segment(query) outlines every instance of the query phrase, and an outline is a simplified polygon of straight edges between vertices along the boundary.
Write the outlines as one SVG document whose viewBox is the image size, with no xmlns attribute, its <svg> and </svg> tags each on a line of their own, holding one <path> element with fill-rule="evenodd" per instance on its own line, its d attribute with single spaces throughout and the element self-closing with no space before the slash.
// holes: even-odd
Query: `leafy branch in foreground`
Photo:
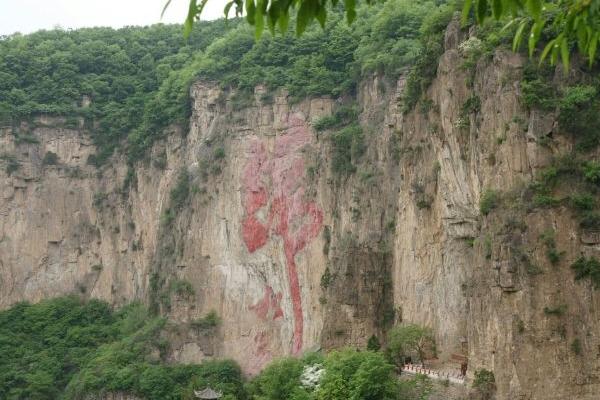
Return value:
<svg viewBox="0 0 600 400">
<path fill-rule="evenodd" d="M 506 28 L 518 25 L 513 42 L 513 49 L 518 50 L 526 34 L 530 58 L 543 35 L 548 37 L 545 46 L 540 55 L 540 62 L 548 58 L 553 66 L 561 58 L 565 71 L 569 70 L 570 56 L 576 44 L 578 52 L 588 58 L 590 67 L 594 61 L 600 36 L 600 0 L 465 0 L 463 7 L 463 25 L 467 22 L 472 11 L 478 24 L 482 24 L 491 17 L 508 22 Z M 310 23 L 316 20 L 324 27 L 329 6 L 337 6 L 341 0 L 231 0 L 223 7 L 226 18 L 235 4 L 235 16 L 245 15 L 248 23 L 255 27 L 255 35 L 259 39 L 266 25 L 273 34 L 278 27 L 281 32 L 287 32 L 291 14 L 296 16 L 296 34 L 301 35 Z M 190 0 L 188 14 L 184 24 L 185 37 L 190 34 L 194 21 L 198 20 L 208 0 Z M 356 19 L 358 0 L 343 0 L 347 23 L 351 23 Z M 377 0 L 363 0 L 368 5 L 374 4 Z M 172 0 L 167 0 L 166 9 Z"/>
<path fill-rule="evenodd" d="M 518 26 L 513 41 L 513 50 L 518 50 L 526 34 L 527 36 L 529 56 L 532 57 L 540 40 L 544 35 L 545 46 L 540 55 L 540 63 L 549 57 L 551 65 L 555 65 L 559 58 L 562 60 L 564 71 L 568 72 L 570 61 L 570 55 L 575 44 L 579 53 L 587 58 L 590 66 L 593 64 L 596 56 L 598 41 L 600 37 L 600 0 L 554 0 L 550 1 L 536 0 L 465 0 L 463 8 L 462 19 L 464 25 L 467 21 L 472 11 L 478 24 L 482 24 L 491 17 L 500 20 L 507 20 L 506 28 L 513 26 Z"/>
<path fill-rule="evenodd" d="M 312 21 L 318 21 L 321 27 L 325 27 L 329 5 L 336 6 L 342 2 L 339 0 L 229 0 L 224 7 L 225 18 L 229 16 L 231 9 L 235 4 L 235 17 L 245 15 L 248 23 L 255 27 L 255 34 L 258 39 L 264 30 L 265 24 L 273 34 L 277 28 L 283 33 L 287 32 L 291 14 L 296 15 L 296 34 L 301 35 Z M 202 12 L 208 0 L 190 0 L 188 14 L 184 23 L 184 33 L 187 38 L 195 21 L 199 20 Z M 350 25 L 356 18 L 357 0 L 343 0 L 347 20 Z M 364 0 L 367 5 L 375 4 L 376 0 Z M 164 8 L 163 13 L 172 1 L 168 0 Z"/>
</svg>

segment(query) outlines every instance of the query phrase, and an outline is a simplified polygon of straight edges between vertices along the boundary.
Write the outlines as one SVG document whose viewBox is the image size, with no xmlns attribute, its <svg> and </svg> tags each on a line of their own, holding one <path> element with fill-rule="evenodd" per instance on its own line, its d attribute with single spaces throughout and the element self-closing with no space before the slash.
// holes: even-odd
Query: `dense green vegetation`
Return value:
<svg viewBox="0 0 600 400">
<path fill-rule="evenodd" d="M 144 28 L 60 30 L 42 31 L 28 35 L 17 34 L 0 38 L 0 125 L 13 125 L 15 134 L 24 140 L 31 136 L 18 128 L 19 123 L 41 113 L 68 116 L 65 127 L 77 127 L 77 117 L 83 118 L 98 147 L 98 154 L 90 158 L 89 163 L 100 165 L 118 148 L 124 148 L 131 162 L 142 159 L 154 141 L 162 136 L 165 127 L 174 123 L 185 125 L 190 112 L 189 97 L 189 84 L 196 78 L 218 81 L 224 88 L 237 87 L 242 92 L 233 100 L 243 105 L 251 96 L 245 95 L 258 84 L 266 84 L 270 90 L 285 87 L 293 100 L 316 95 L 338 96 L 353 93 L 360 78 L 366 74 L 383 73 L 392 79 L 418 59 L 431 77 L 435 70 L 434 54 L 424 60 L 429 35 L 435 34 L 438 40 L 449 17 L 451 8 L 440 0 L 426 0 L 415 2 L 404 0 L 390 0 L 382 4 L 365 8 L 351 29 L 343 20 L 343 9 L 331 8 L 325 28 L 312 26 L 299 38 L 291 32 L 285 35 L 265 35 L 256 42 L 249 27 L 238 20 L 205 22 L 196 24 L 188 40 L 183 39 L 179 26 L 158 25 Z"/>
<path fill-rule="evenodd" d="M 349 399 L 398 400 L 424 399 L 431 390 L 431 385 L 426 377 L 401 381 L 396 378 L 394 369 L 382 352 L 346 349 L 326 354 L 309 353 L 300 358 L 285 358 L 274 361 L 256 377 L 248 382 L 242 375 L 239 366 L 233 361 L 210 361 L 199 364 L 169 364 L 165 360 L 169 352 L 169 333 L 180 332 L 185 326 L 171 326 L 164 319 L 152 316 L 141 304 L 132 304 L 115 311 L 106 303 L 96 300 L 84 301 L 76 296 L 46 300 L 34 305 L 22 303 L 0 313 L 0 398 L 37 400 L 54 399 L 81 399 L 93 394 L 112 392 L 130 393 L 149 400 L 194 399 L 193 391 L 208 386 L 223 392 L 226 400 L 345 400 Z M 190 323 L 188 327 L 204 334 L 211 334 L 220 321 L 216 313 L 210 312 L 205 316 Z"/>
<path fill-rule="evenodd" d="M 66 297 L 43 301 L 34 305 L 22 303 L 0 313 L 0 399 L 77 399 L 88 393 L 111 391 L 121 391 L 139 394 L 148 399 L 172 399 L 191 398 L 192 389 L 208 384 L 243 399 L 243 390 L 241 372 L 238 366 L 230 361 L 209 362 L 201 365 L 166 365 L 161 358 L 168 349 L 168 343 L 162 335 L 166 328 L 164 320 L 150 316 L 144 307 L 138 304 L 132 304 L 114 312 L 107 304 L 96 300 L 85 302 L 75 297 Z"/>
</svg>

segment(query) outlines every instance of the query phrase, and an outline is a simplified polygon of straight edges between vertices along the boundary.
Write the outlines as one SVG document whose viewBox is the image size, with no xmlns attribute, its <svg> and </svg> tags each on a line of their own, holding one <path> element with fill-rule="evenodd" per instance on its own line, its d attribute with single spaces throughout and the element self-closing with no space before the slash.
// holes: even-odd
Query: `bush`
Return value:
<svg viewBox="0 0 600 400">
<path fill-rule="evenodd" d="M 527 63 L 524 68 L 523 77 L 521 84 L 522 97 L 521 99 L 525 106 L 531 109 L 535 108 L 547 111 L 553 110 L 556 106 L 558 101 L 555 90 L 552 84 L 552 80 L 554 72 L 554 68 L 545 65 L 539 66 L 533 63 Z"/>
<path fill-rule="evenodd" d="M 392 360 L 399 366 L 403 365 L 406 357 L 417 357 L 423 363 L 427 354 L 435 353 L 435 341 L 431 329 L 414 324 L 409 324 L 392 328 L 388 334 L 388 353 Z"/>
<path fill-rule="evenodd" d="M 216 311 L 212 310 L 205 316 L 201 318 L 196 319 L 191 322 L 191 326 L 196 329 L 206 331 L 204 330 L 209 330 L 216 327 L 220 324 L 221 320 L 217 314 Z"/>
<path fill-rule="evenodd" d="M 251 384 L 251 389 L 250 391 L 254 398 L 258 398 L 266 400 L 278 400 L 303 399 L 302 395 L 308 395 L 307 390 L 301 386 L 300 380 L 304 367 L 304 363 L 301 359 L 293 358 L 285 358 L 275 361 L 268 365 L 254 380 Z"/>
<path fill-rule="evenodd" d="M 581 342 L 579 338 L 576 338 L 572 341 L 571 346 L 571 350 L 577 355 L 581 355 L 583 351 L 582 348 Z"/>
<path fill-rule="evenodd" d="M 43 165 L 56 165 L 58 162 L 58 157 L 56 153 L 49 151 L 47 151 L 44 156 L 42 162 Z"/>
<path fill-rule="evenodd" d="M 575 279 L 578 280 L 589 278 L 591 281 L 595 289 L 600 289 L 600 261 L 594 257 L 587 258 L 582 256 L 575 261 L 571 266 L 575 273 Z"/>
<path fill-rule="evenodd" d="M 600 184 L 600 163 L 594 161 L 590 161 L 583 164 L 582 168 L 582 172 L 585 179 L 587 181 L 594 184 Z"/>
<path fill-rule="evenodd" d="M 172 281 L 170 285 L 170 292 L 175 294 L 180 297 L 185 298 L 189 298 L 195 295 L 195 289 L 189 281 L 182 279 L 177 279 Z"/>
<path fill-rule="evenodd" d="M 596 200 L 591 194 L 587 193 L 577 193 L 570 196 L 570 201 L 573 208 L 580 211 L 590 211 L 594 209 L 596 205 Z"/>
<path fill-rule="evenodd" d="M 21 166 L 21 165 L 13 154 L 4 153 L 0 155 L 0 160 L 4 161 L 5 163 L 5 172 L 9 175 L 13 174 L 12 173 L 17 171 Z"/>
<path fill-rule="evenodd" d="M 567 89 L 564 94 L 559 104 L 559 115 L 558 119 L 561 127 L 574 135 L 578 141 L 578 148 L 585 150 L 589 150 L 597 145 L 600 139 L 600 115 L 597 111 L 599 103 L 596 98 L 597 92 L 593 86 L 575 86 Z"/>
<path fill-rule="evenodd" d="M 355 172 L 356 168 L 355 164 L 365 151 L 364 139 L 361 127 L 357 124 L 353 124 L 337 132 L 330 137 L 333 145 L 332 166 L 333 172 L 339 176 L 346 176 Z"/>
<path fill-rule="evenodd" d="M 579 226 L 583 229 L 590 231 L 600 231 L 600 214 L 594 211 L 590 211 L 584 213 L 580 218 Z"/>
<path fill-rule="evenodd" d="M 488 214 L 499 205 L 499 196 L 497 191 L 491 190 L 485 190 L 480 200 L 480 210 L 483 215 L 487 215 Z"/>
<path fill-rule="evenodd" d="M 560 200 L 557 199 L 552 196 L 544 194 L 536 194 L 533 198 L 533 204 L 535 207 L 544 208 L 549 208 L 558 206 L 560 204 Z"/>
<path fill-rule="evenodd" d="M 319 388 L 316 393 L 316 399 L 321 400 L 354 399 L 365 399 L 394 400 L 398 398 L 398 382 L 395 376 L 393 366 L 387 362 L 381 353 L 368 351 L 360 352 L 353 350 L 332 351 L 325 360 L 325 373 L 321 380 Z"/>
<path fill-rule="evenodd" d="M 566 304 L 562 304 L 554 307 L 544 307 L 543 312 L 547 315 L 560 316 L 564 315 L 567 309 L 567 305 Z"/>
<path fill-rule="evenodd" d="M 190 191 L 190 178 L 189 174 L 185 168 L 180 170 L 180 171 L 175 185 L 170 193 L 170 207 L 177 211 L 182 209 L 189 195 Z"/>
<path fill-rule="evenodd" d="M 336 128 L 350 124 L 356 122 L 358 117 L 358 112 L 355 106 L 342 106 L 335 110 L 333 114 L 328 116 L 324 116 L 318 119 L 314 122 L 313 127 L 317 132 L 320 132 L 329 129 Z"/>
<path fill-rule="evenodd" d="M 381 344 L 377 336 L 373 335 L 369 338 L 369 339 L 367 343 L 367 350 L 372 351 L 379 351 L 381 348 Z"/>
<path fill-rule="evenodd" d="M 496 389 L 495 382 L 495 378 L 493 372 L 485 369 L 480 369 L 475 371 L 475 375 L 472 387 L 480 394 L 483 399 L 491 399 Z"/>
<path fill-rule="evenodd" d="M 225 158 L 225 151 L 223 147 L 218 147 L 220 148 L 216 148 L 214 152 L 214 157 L 216 160 L 220 160 Z"/>
</svg>

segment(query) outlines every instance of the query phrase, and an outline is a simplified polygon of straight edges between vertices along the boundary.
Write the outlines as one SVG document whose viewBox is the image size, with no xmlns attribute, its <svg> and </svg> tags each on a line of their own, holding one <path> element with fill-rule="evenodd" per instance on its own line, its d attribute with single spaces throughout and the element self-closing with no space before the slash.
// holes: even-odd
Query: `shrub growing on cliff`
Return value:
<svg viewBox="0 0 600 400">
<path fill-rule="evenodd" d="M 562 128 L 576 136 L 578 148 L 584 150 L 589 150 L 596 146 L 600 143 L 600 114 L 597 110 L 599 105 L 596 88 L 592 86 L 575 86 L 567 89 L 564 94 L 559 104 L 559 123 Z"/>
<path fill-rule="evenodd" d="M 482 195 L 480 202 L 480 210 L 483 215 L 489 214 L 492 210 L 498 206 L 499 202 L 499 196 L 497 192 L 493 190 L 486 190 Z"/>
<path fill-rule="evenodd" d="M 582 256 L 575 261 L 571 266 L 575 273 L 575 279 L 580 280 L 589 277 L 595 289 L 600 289 L 600 262 L 597 258 L 593 257 L 587 258 Z"/>
<path fill-rule="evenodd" d="M 56 165 L 58 162 L 58 157 L 56 153 L 49 151 L 47 152 L 46 152 L 42 160 L 42 164 L 45 165 Z"/>
<path fill-rule="evenodd" d="M 221 322 L 221 320 L 217 314 L 216 311 L 212 310 L 207 314 L 203 317 L 195 319 L 196 320 L 191 321 L 190 326 L 200 331 L 207 331 L 218 326 Z"/>
<path fill-rule="evenodd" d="M 331 136 L 332 146 L 333 144 L 332 167 L 333 172 L 339 176 L 346 176 L 355 172 L 356 168 L 355 164 L 359 158 L 363 155 L 365 148 L 363 135 L 361 127 L 357 124 L 353 124 L 337 132 Z"/>
<path fill-rule="evenodd" d="M 472 385 L 476 392 L 482 400 L 486 400 L 491 399 L 496 389 L 494 373 L 490 371 L 485 369 L 480 369 L 475 371 L 475 377 Z"/>
<path fill-rule="evenodd" d="M 426 355 L 430 355 L 435 353 L 435 340 L 432 332 L 430 328 L 425 327 L 415 324 L 409 324 L 395 327 L 388 332 L 388 344 L 387 351 L 392 360 L 399 366 L 403 365 L 407 357 L 417 357 L 420 362 L 424 363 Z"/>
<path fill-rule="evenodd" d="M 181 169 L 178 175 L 176 183 L 170 193 L 170 206 L 176 210 L 180 210 L 183 206 L 189 195 L 190 191 L 190 178 L 189 174 L 185 168 Z"/>
</svg>

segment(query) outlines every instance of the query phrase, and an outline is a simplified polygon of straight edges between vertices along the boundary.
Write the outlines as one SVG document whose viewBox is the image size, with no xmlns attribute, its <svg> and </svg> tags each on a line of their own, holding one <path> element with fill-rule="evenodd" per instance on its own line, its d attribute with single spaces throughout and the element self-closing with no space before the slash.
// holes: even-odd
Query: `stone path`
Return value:
<svg viewBox="0 0 600 400">
<path fill-rule="evenodd" d="M 427 368 L 423 368 L 422 365 L 414 364 L 405 364 L 402 369 L 402 373 L 415 374 L 422 374 L 427 376 L 432 379 L 439 380 L 448 380 L 449 382 L 464 385 L 465 383 L 465 377 L 458 371 L 438 371 Z"/>
</svg>

